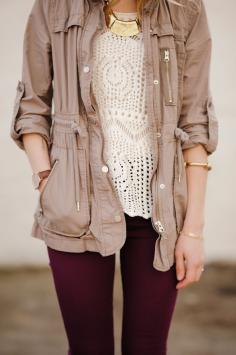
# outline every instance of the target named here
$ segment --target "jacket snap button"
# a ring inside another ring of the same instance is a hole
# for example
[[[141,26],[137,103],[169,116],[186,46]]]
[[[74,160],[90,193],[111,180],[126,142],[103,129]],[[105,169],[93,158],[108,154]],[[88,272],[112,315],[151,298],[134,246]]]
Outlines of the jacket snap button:
[[[152,82],[156,85],[160,84],[159,83],[159,80],[156,79]]]
[[[165,184],[160,184],[160,188],[163,189],[165,188]]]
[[[156,133],[157,137],[161,137],[161,133],[159,132]]]
[[[83,71],[86,73],[88,73],[90,69],[89,70],[89,66],[84,66]]]
[[[108,166],[104,165],[103,167],[102,165],[102,171],[106,173],[107,171],[108,173]]]
[[[121,216],[119,215],[115,215],[114,218],[116,222],[122,221],[121,220]]]

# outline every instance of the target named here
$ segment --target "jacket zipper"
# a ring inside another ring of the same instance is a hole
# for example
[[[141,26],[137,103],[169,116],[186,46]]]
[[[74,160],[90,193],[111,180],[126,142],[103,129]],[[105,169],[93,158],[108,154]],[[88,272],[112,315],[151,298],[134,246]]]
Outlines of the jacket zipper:
[[[157,219],[154,223],[153,218],[153,217],[151,214],[151,222],[154,229],[155,230],[157,231],[159,235],[157,239],[160,237],[161,237],[162,232],[166,231],[165,230],[165,229],[161,221],[159,220],[161,219]],[[156,200],[157,214],[158,218],[160,218],[160,211],[159,200]],[[159,162],[158,163],[159,165]]]
[[[164,54],[163,57],[163,61],[165,64],[165,73],[166,77],[167,89],[168,103],[173,103],[173,97],[171,84],[170,75],[170,53],[169,49],[165,49],[163,50]]]

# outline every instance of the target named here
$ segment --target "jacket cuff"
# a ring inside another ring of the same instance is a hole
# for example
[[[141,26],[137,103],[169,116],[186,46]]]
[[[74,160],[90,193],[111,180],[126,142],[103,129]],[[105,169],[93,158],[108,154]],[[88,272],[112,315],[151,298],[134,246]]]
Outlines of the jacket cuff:
[[[43,121],[39,123],[36,126],[35,121],[35,119],[32,117],[28,118],[25,118],[20,120],[15,123],[13,131],[11,132],[11,136],[17,145],[19,147],[24,150],[24,146],[22,138],[22,135],[26,133],[35,133],[39,134],[43,137],[46,142],[48,147],[49,147],[50,143],[49,129],[45,126],[44,128]]]
[[[21,100],[24,95],[25,90],[25,86],[22,81],[18,81],[17,90],[14,106],[14,110],[10,130],[10,135],[11,137],[20,149],[25,150],[22,137],[23,133],[35,133],[40,134],[46,141],[48,148],[50,144],[50,126],[47,120],[44,116],[38,115],[32,115],[21,117],[20,112],[20,106]]]
[[[215,113],[215,110],[212,99],[212,96],[209,96],[207,100],[206,111],[206,125],[200,124],[196,124],[188,128],[183,129],[188,135],[188,139],[187,139],[181,143],[182,150],[186,149],[191,148],[199,144],[203,145],[208,155],[210,155],[216,150],[218,142],[218,120]]]

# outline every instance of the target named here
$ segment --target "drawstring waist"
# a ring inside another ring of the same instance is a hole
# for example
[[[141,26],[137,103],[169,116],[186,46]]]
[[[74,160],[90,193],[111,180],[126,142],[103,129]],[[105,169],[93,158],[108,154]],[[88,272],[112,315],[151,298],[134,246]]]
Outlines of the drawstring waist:
[[[80,140],[83,136],[84,130],[81,126],[78,121],[79,116],[74,117],[74,116],[63,118],[58,117],[58,115],[52,116],[52,123],[50,131],[51,144],[53,140],[53,133],[55,122],[59,126],[63,133],[74,133],[72,136],[72,146],[71,146],[73,154],[74,171],[75,187],[75,196],[76,210],[79,211],[80,209],[80,188],[82,182],[79,170],[79,159],[77,149],[77,134]],[[189,134],[182,129],[177,126],[174,130],[174,135],[177,140],[177,145],[176,149],[178,172],[178,181],[180,182],[182,176],[184,163],[183,164],[181,143],[189,139]]]

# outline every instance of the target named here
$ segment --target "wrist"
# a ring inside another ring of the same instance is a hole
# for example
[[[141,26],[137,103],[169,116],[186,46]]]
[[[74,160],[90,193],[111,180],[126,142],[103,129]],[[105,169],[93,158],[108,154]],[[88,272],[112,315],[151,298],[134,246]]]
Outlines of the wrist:
[[[202,233],[204,228],[204,224],[203,222],[199,223],[199,221],[195,222],[197,221],[191,222],[192,221],[187,221],[185,222],[184,222],[182,230],[188,232],[192,232],[197,234],[201,234]]]
[[[193,209],[188,208],[186,212],[184,223],[186,226],[191,225],[189,226],[194,226],[197,228],[203,228],[205,223],[205,216],[203,208],[200,207]]]
[[[51,171],[51,169],[47,169],[47,170],[40,171],[37,173],[33,173],[32,178],[32,182],[35,189],[39,189],[40,184],[41,186],[42,181],[43,181],[47,178],[48,178],[49,175]]]
[[[47,181],[48,177],[47,175],[46,177],[44,177],[40,180],[38,189],[40,189],[41,185],[42,185],[46,182],[44,181]]]
[[[195,218],[194,220],[190,219],[185,219],[182,230],[187,231],[189,231],[195,233],[202,233],[204,228],[204,220],[202,219],[197,219]]]

